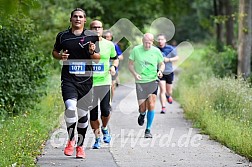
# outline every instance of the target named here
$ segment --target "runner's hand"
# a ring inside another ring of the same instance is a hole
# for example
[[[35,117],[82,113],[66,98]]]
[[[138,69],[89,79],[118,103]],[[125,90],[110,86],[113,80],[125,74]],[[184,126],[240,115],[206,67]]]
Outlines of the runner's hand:
[[[90,41],[89,46],[89,52],[91,55],[94,54],[96,46],[95,45],[95,44]]]
[[[61,60],[65,61],[69,58],[67,57],[71,54],[66,53],[69,51],[67,50],[63,51],[65,52],[60,53],[61,57]]]
[[[162,78],[163,77],[163,73],[159,70],[157,74],[159,78]]]
[[[137,80],[141,80],[141,76],[139,74],[135,74],[135,79]]]
[[[115,67],[113,66],[111,66],[109,70],[111,75],[114,76],[116,73]]]

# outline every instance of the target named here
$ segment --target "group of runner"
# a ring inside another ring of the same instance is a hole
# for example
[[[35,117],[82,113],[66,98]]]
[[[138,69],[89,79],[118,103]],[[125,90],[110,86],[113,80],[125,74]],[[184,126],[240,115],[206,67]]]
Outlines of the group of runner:
[[[68,136],[68,141],[63,153],[68,156],[73,155],[76,144],[76,158],[85,158],[85,154],[83,145],[88,125],[88,114],[90,114],[90,123],[95,135],[95,142],[93,146],[94,149],[99,149],[102,141],[106,143],[110,143],[111,137],[108,127],[108,123],[111,115],[111,84],[112,86],[112,97],[116,83],[116,76],[118,72],[119,59],[123,58],[122,54],[111,40],[112,33],[107,31],[103,35],[103,25],[101,21],[95,20],[90,23],[89,30],[85,28],[86,18],[85,11],[80,8],[76,8],[71,13],[70,21],[72,27],[57,34],[57,36],[52,54],[54,58],[63,61],[63,66],[61,72],[61,85],[62,95],[65,106],[65,113],[64,113]],[[147,109],[147,124],[144,138],[151,138],[152,134],[150,132],[151,126],[154,119],[156,97],[159,83],[161,89],[160,94],[162,109],[161,113],[165,113],[165,108],[166,100],[172,104],[172,87],[173,75],[172,62],[176,61],[178,57],[172,46],[166,45],[165,35],[161,33],[158,37],[159,49],[153,46],[154,38],[153,34],[147,33],[143,36],[142,44],[134,47],[129,57],[129,69],[135,78],[136,86],[136,90],[139,107],[138,125],[143,126],[145,117]],[[98,117],[98,110],[99,106],[101,113],[101,124]],[[78,137],[74,137],[75,129],[77,129]],[[101,141],[101,132],[103,136]]]

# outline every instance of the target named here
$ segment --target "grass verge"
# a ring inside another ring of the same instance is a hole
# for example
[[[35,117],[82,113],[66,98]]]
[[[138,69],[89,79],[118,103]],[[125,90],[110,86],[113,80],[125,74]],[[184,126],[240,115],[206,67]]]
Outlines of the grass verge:
[[[35,109],[31,110],[27,110],[24,114],[17,116],[8,118],[8,119],[0,124],[0,131],[1,129],[0,138],[0,158],[1,166],[35,166],[36,158],[41,153],[41,149],[45,141],[49,137],[49,133],[60,124],[58,119],[63,110],[63,105],[60,90],[60,80],[59,75],[55,75],[50,78],[47,92],[47,96],[43,97],[41,102],[35,106]]]
[[[215,78],[211,70],[201,58],[204,53],[204,46],[197,47],[196,45],[194,54],[182,65],[182,71],[179,76],[179,80],[176,86],[174,93],[184,110],[186,118],[193,120],[195,126],[201,129],[202,133],[208,134],[212,139],[216,140],[225,145],[237,153],[246,157],[252,161],[252,145],[251,141],[252,135],[252,91],[250,85],[243,80],[231,78]]]

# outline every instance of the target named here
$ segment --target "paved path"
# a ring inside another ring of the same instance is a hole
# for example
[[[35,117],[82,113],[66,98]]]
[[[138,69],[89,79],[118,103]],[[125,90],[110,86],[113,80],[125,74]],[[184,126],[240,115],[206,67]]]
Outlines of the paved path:
[[[176,101],[171,105],[167,104],[168,113],[160,115],[159,111],[161,110],[159,100],[156,104],[156,114],[152,129],[153,139],[147,139],[143,138],[145,126],[142,127],[138,126],[137,121],[138,114],[137,109],[137,102],[135,92],[134,85],[130,84],[129,85],[119,86],[115,93],[115,98],[113,102],[113,110],[109,127],[114,138],[109,145],[103,143],[101,149],[97,150],[90,149],[94,141],[91,128],[89,128],[85,142],[86,159],[77,159],[73,156],[67,157],[63,155],[63,150],[66,137],[64,122],[62,121],[62,127],[53,133],[50,140],[48,140],[42,156],[38,158],[38,165],[42,167],[60,166],[65,167],[89,166],[96,167],[114,167],[118,166],[123,167],[150,167],[154,166],[173,167],[247,167],[252,166],[245,158],[235,154],[227,148],[216,142],[208,139],[208,136],[199,134],[198,130],[192,127],[191,123],[183,118],[183,111]]]

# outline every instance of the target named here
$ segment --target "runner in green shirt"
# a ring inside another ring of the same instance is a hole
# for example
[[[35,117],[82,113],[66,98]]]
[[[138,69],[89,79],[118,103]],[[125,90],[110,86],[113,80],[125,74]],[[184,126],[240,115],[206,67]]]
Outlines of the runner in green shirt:
[[[110,58],[117,61],[117,56],[115,50],[114,44],[110,41],[107,40],[103,38],[101,38],[100,42],[99,40],[100,51],[102,48],[102,57],[99,62],[100,63],[93,63],[93,68],[94,72],[93,77],[93,86],[111,85],[111,81],[110,66]]]
[[[106,143],[110,143],[111,137],[108,130],[107,126],[110,118],[110,97],[111,79],[111,75],[115,75],[119,62],[115,49],[114,45],[112,42],[102,38],[103,29],[101,21],[95,20],[90,23],[90,29],[96,33],[99,37],[100,59],[99,63],[93,63],[93,72],[94,70],[93,79],[93,103],[92,105],[93,107],[90,112],[90,123],[93,130],[96,138],[93,147],[95,149],[99,149],[101,141],[100,136],[100,123],[98,119],[98,101],[100,98],[100,107],[101,113],[102,125],[101,129],[103,134],[103,141]],[[111,58],[113,61],[110,67],[110,62]]]
[[[153,46],[154,37],[153,34],[145,33],[142,40],[143,44],[138,46],[134,47],[130,55],[129,60],[129,69],[135,78],[137,98],[138,99],[139,111],[138,123],[141,127],[144,123],[144,120],[147,108],[148,109],[147,116],[147,124],[145,132],[145,138],[152,138],[152,134],[150,132],[151,126],[154,118],[156,97],[158,88],[158,84],[157,80],[162,77],[165,66],[163,60],[164,60],[162,54],[159,49]]]

